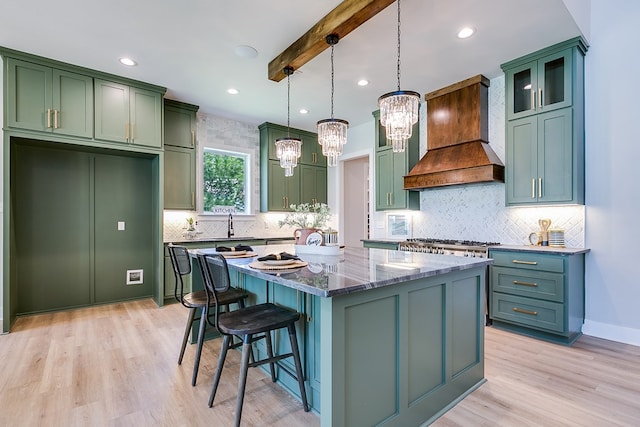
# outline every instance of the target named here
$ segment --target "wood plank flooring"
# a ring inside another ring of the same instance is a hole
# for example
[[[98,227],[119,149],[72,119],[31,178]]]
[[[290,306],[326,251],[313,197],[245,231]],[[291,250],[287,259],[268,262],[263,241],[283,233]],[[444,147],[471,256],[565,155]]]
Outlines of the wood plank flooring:
[[[229,354],[214,408],[208,408],[207,403],[221,339],[205,342],[197,387],[190,386],[195,346],[188,346],[182,366],[177,365],[180,342],[188,311],[176,303],[159,309],[150,299],[116,304],[19,318],[10,334],[0,336],[0,426],[227,426],[233,424],[239,357],[236,351]],[[463,426],[640,426],[640,348],[590,337],[581,337],[573,347],[563,347],[487,327],[485,349],[487,382],[433,424],[438,427]],[[260,370],[250,368],[243,414],[243,426],[319,426],[318,414],[304,412],[300,403],[274,383]]]

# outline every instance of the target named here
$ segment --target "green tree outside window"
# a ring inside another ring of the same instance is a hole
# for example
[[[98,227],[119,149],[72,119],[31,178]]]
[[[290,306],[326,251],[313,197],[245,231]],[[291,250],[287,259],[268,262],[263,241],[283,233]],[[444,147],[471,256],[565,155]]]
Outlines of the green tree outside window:
[[[246,184],[248,157],[246,154],[209,149],[205,149],[203,159],[203,186],[204,212],[210,212],[214,206],[234,206],[237,213],[246,213]]]

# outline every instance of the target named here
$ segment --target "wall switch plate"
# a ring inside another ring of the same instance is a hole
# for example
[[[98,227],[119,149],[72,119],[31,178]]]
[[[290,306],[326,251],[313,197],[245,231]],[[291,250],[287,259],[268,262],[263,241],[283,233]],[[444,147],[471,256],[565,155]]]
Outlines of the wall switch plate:
[[[125,229],[125,222],[123,221],[118,221],[117,224],[117,230],[120,231],[124,231]]]

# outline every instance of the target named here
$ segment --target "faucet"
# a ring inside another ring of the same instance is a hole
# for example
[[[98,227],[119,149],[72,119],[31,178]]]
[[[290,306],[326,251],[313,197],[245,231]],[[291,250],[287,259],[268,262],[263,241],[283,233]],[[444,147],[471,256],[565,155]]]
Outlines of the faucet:
[[[233,236],[234,236],[233,219],[232,215],[233,214],[229,213],[228,220],[228,230],[227,237],[229,238]]]

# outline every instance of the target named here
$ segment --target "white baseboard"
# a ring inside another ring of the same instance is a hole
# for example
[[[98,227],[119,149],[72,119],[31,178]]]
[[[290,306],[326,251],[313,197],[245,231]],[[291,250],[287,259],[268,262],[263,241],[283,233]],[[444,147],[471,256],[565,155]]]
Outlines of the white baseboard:
[[[637,346],[640,346],[640,329],[636,329],[587,320],[585,320],[582,330],[583,334],[605,339],[619,342]]]

